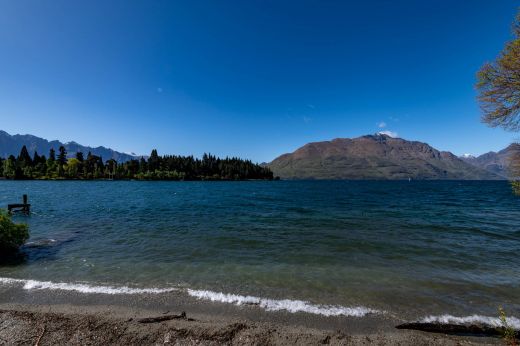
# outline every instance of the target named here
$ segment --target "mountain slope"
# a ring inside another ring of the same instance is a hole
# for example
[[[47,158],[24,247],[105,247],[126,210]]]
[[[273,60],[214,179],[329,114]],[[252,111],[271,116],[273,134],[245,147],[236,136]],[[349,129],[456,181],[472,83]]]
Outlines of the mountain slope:
[[[390,179],[394,180],[403,179],[456,179],[477,180],[484,179],[494,180],[502,177],[465,162],[449,152],[441,152],[424,143],[396,138],[381,134],[375,134],[352,139],[346,138],[340,138],[329,141],[309,143],[289,154],[282,155],[268,164],[275,175],[287,179]]]
[[[498,152],[489,152],[484,154],[477,157],[461,157],[462,160],[475,166],[506,178],[510,175],[508,171],[510,157],[515,153],[520,152],[520,144],[514,143],[506,148]]]
[[[31,135],[11,135],[4,131],[0,130],[0,157],[6,158],[10,155],[18,156],[23,145],[25,145],[32,156],[36,150],[41,155],[48,156],[50,149],[52,148],[57,152],[59,147],[63,145],[67,151],[69,157],[74,157],[77,151],[82,151],[86,157],[89,151],[94,155],[101,156],[104,160],[113,159],[119,162],[124,162],[138,157],[135,156],[119,152],[113,150],[102,146],[93,148],[93,147],[84,146],[74,142],[62,143],[56,140],[51,141]]]

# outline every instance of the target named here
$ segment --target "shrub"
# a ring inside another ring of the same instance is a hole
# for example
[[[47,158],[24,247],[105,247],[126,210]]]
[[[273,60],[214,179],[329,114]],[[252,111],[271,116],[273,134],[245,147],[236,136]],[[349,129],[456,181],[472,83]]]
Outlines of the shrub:
[[[516,332],[514,328],[510,325],[509,325],[506,314],[502,307],[499,307],[499,318],[501,322],[502,326],[502,337],[507,345],[512,346],[516,346],[518,345],[518,341],[516,337]]]
[[[28,225],[22,224],[16,224],[12,221],[10,217],[4,210],[0,210],[0,252],[12,251],[16,251],[19,247],[25,243],[29,237]]]

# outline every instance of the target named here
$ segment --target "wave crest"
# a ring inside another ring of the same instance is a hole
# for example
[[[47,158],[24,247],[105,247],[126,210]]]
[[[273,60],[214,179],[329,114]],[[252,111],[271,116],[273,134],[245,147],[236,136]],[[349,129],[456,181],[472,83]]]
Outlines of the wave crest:
[[[110,286],[99,286],[86,284],[66,283],[57,283],[46,281],[26,280],[22,279],[0,278],[0,283],[9,284],[23,284],[23,289],[29,290],[36,289],[64,290],[65,291],[74,291],[82,293],[89,293],[108,294],[112,295],[117,294],[139,294],[150,293],[155,294],[175,291],[178,289],[172,288],[165,289],[153,288],[133,288],[125,286],[116,287]]]
[[[281,300],[270,299],[251,296],[244,296],[204,290],[196,290],[188,289],[187,291],[190,296],[200,299],[239,305],[256,305],[268,311],[280,311],[284,310],[293,313],[302,312],[327,316],[341,316],[362,317],[368,314],[377,314],[382,312],[365,307],[350,307],[327,305],[317,305],[306,301],[285,299]]]
[[[40,290],[45,289],[54,290],[75,291],[80,293],[101,294],[141,294],[145,293],[152,294],[156,294],[172,292],[186,292],[190,296],[200,299],[237,305],[255,305],[267,311],[287,311],[291,313],[301,312],[326,316],[339,316],[362,317],[368,314],[373,314],[384,313],[381,311],[361,306],[357,307],[349,307],[329,305],[319,305],[300,300],[291,300],[287,299],[279,300],[250,296],[246,296],[216,292],[204,290],[199,290],[175,288],[133,288],[125,286],[116,287],[110,286],[102,286],[77,283],[66,283],[6,278],[0,278],[0,283],[7,284],[14,284],[23,285],[22,288],[28,290]]]
[[[420,320],[420,322],[425,323],[457,324],[463,324],[478,323],[496,327],[502,326],[502,322],[498,317],[494,317],[479,315],[474,315],[459,317],[447,314],[442,315],[434,316],[428,316]],[[506,320],[509,325],[515,329],[520,330],[520,319],[513,317],[507,317]]]

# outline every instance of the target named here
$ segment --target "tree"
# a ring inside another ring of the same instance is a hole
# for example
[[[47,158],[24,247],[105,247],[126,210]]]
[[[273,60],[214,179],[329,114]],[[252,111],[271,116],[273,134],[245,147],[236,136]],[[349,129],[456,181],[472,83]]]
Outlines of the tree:
[[[2,163],[4,164],[3,171],[4,176],[9,179],[14,179],[16,172],[16,161],[15,156],[11,155]]]
[[[65,148],[63,147],[65,146],[60,146],[59,148],[59,152],[57,160],[58,164],[58,175],[59,177],[63,177],[64,175],[64,166],[66,165],[67,161],[67,153]]]
[[[510,155],[508,158],[508,162],[510,174],[518,179],[513,179],[511,183],[515,193],[520,195],[520,179],[517,177],[520,176],[520,144],[516,143],[510,147],[511,151]]]
[[[67,152],[64,146],[60,146],[59,149],[58,159],[58,163],[62,166],[66,164],[67,162]]]
[[[495,127],[500,127],[510,131],[520,131],[520,11],[516,17],[513,27],[514,38],[506,44],[504,48],[494,62],[484,64],[477,74],[477,82],[476,86],[478,93],[478,98],[483,113],[482,120],[490,126]],[[512,186],[516,193],[520,194],[520,165],[516,161],[520,159],[520,155],[514,151],[510,158],[511,162],[510,167],[510,173],[513,181]]]
[[[73,178],[78,178],[78,174],[81,162],[77,159],[75,158],[71,158],[64,167],[64,171],[65,171],[67,177],[70,178],[75,179]]]
[[[31,166],[32,164],[32,160],[25,145],[24,145],[21,150],[17,162],[18,160],[18,162],[22,168],[27,166]]]
[[[82,156],[79,152],[75,158],[66,159],[66,152],[64,148],[60,148],[59,158],[55,160],[55,153],[51,149],[48,160],[35,152],[31,167],[22,163],[27,161],[27,150],[22,150],[20,155],[17,159],[12,155],[6,160],[0,159],[0,177],[11,179],[54,179],[64,177],[71,179],[98,179],[106,177],[114,179],[170,180],[233,180],[256,179],[273,179],[273,174],[269,169],[253,163],[249,160],[244,160],[237,158],[229,158],[221,159],[210,154],[204,154],[201,160],[190,156],[181,156],[171,155],[159,156],[156,150],[154,150],[148,163],[142,156],[139,160],[131,160],[119,163],[113,159],[109,159],[104,163],[102,157],[93,155],[89,152],[86,158],[81,162]]]
[[[53,178],[55,174],[56,168],[56,162],[55,153],[54,149],[51,148],[49,152],[49,157],[46,163],[46,171],[47,177]]]
[[[38,154],[37,151],[35,151],[33,156],[33,160],[32,160],[34,164],[37,164],[41,162],[41,158]]]
[[[51,148],[49,152],[49,160],[50,162],[54,162],[56,160],[55,155],[55,150]]]
[[[83,162],[84,161],[84,157],[82,152],[80,151],[79,150],[76,154],[76,158],[79,162]]]
[[[500,126],[507,130],[511,130],[516,131],[520,130],[520,12],[516,18],[513,28],[514,39],[507,43],[502,51],[494,62],[484,64],[477,75],[477,83],[478,97],[483,113],[483,121],[494,127]]]
[[[160,163],[160,159],[158,155],[158,153],[156,149],[153,149],[148,160],[148,170],[152,172],[159,169]]]
[[[10,252],[15,251],[22,245],[26,242],[29,237],[28,227],[24,224],[16,224],[12,222],[10,216],[4,211],[0,209],[0,254],[4,254],[6,252]]]

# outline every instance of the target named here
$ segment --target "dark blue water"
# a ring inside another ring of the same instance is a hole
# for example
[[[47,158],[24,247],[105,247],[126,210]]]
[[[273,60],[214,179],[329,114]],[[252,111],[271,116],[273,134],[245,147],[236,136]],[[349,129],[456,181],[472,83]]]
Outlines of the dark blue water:
[[[152,288],[183,287],[198,290],[280,299],[303,300],[318,304],[349,306],[364,306],[397,314],[412,310],[418,315],[450,313],[456,315],[485,314],[494,316],[499,305],[516,314],[520,309],[520,198],[513,196],[507,182],[414,181],[410,182],[339,181],[215,182],[162,182],[0,181],[0,206],[19,201],[23,193],[27,193],[33,206],[31,217],[16,216],[16,221],[29,223],[31,234],[30,244],[24,248],[24,259],[0,267],[0,277],[67,283]]]

